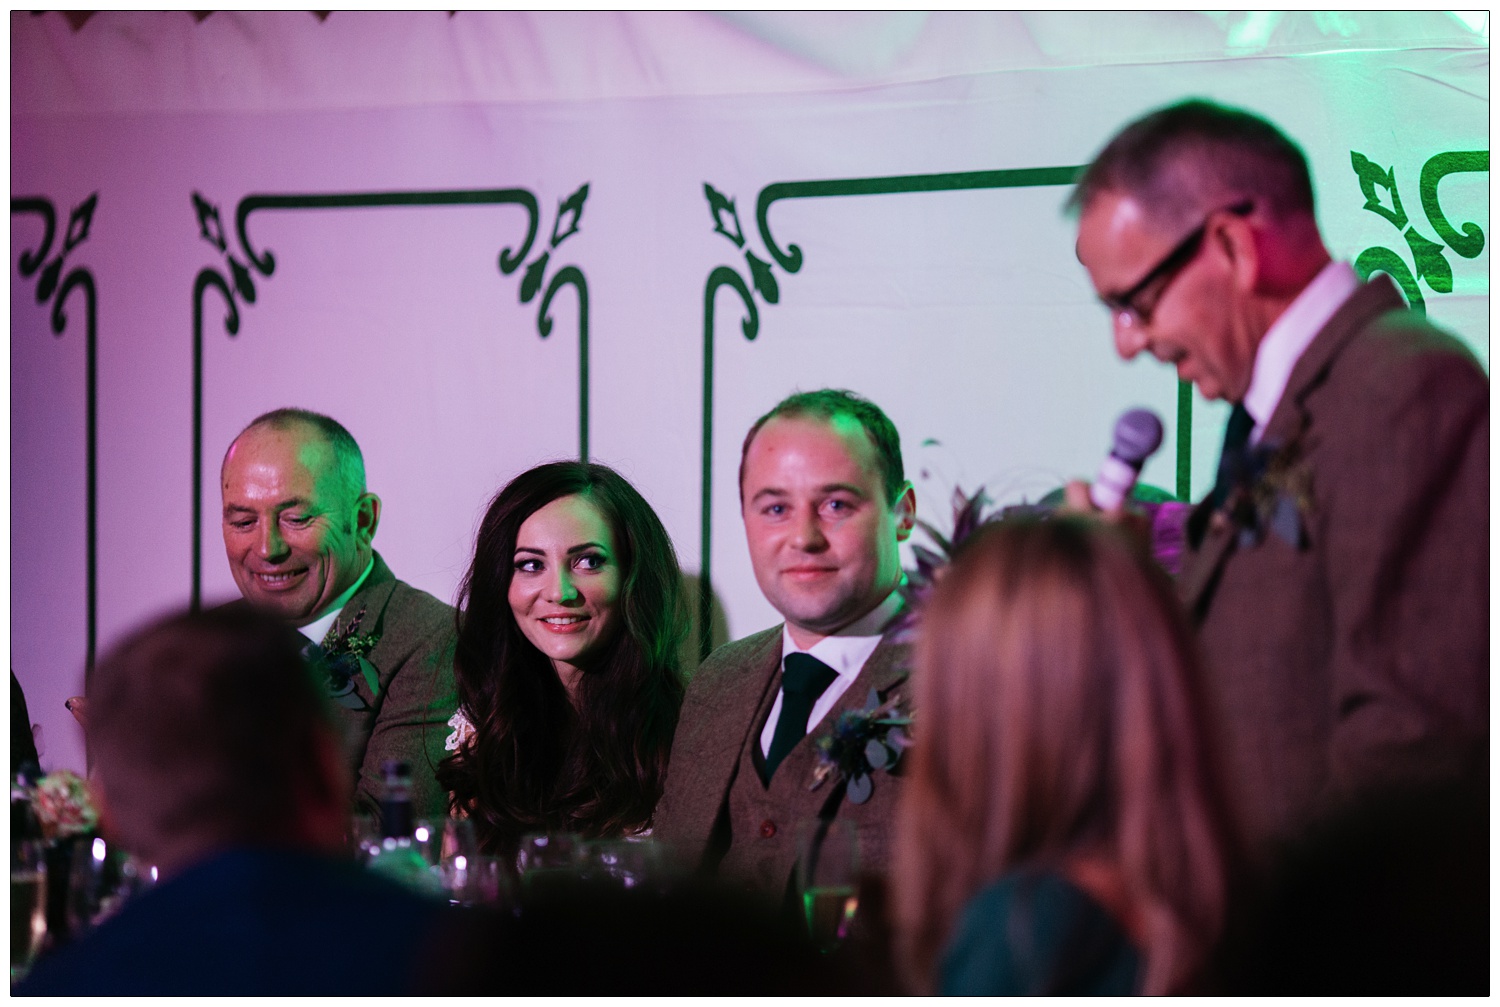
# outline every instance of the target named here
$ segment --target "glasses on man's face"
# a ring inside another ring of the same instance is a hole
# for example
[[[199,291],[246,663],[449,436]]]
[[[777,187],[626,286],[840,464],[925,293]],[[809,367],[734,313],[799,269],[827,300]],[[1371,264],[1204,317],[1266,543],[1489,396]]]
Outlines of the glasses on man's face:
[[[1143,326],[1149,323],[1152,314],[1173,280],[1195,257],[1201,248],[1208,226],[1214,215],[1220,212],[1228,212],[1240,216],[1248,215],[1254,206],[1253,201],[1247,200],[1209,212],[1197,228],[1189,233],[1131,288],[1120,294],[1102,296],[1101,300],[1121,325],[1128,327]]]

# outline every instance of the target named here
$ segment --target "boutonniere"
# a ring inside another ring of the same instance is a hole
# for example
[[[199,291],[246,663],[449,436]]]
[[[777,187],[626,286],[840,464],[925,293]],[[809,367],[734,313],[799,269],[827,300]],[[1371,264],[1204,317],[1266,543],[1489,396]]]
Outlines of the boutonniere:
[[[330,628],[321,645],[325,653],[330,656],[351,654],[362,657],[368,654],[378,643],[379,635],[374,633],[362,634],[358,632],[366,613],[366,607],[361,607],[347,624],[341,626],[338,620]]]
[[[1299,438],[1285,445],[1264,443],[1248,448],[1243,452],[1223,504],[1214,517],[1214,521],[1224,521],[1238,529],[1240,547],[1247,547],[1261,542],[1269,530],[1294,548],[1302,548],[1306,543],[1307,524],[1314,510],[1312,494],[1312,473]]]
[[[71,770],[61,769],[47,774],[38,781],[31,795],[31,804],[46,840],[52,842],[69,837],[88,834],[97,827],[98,816],[84,780]]]
[[[847,782],[846,797],[852,804],[864,804],[874,792],[873,773],[880,771],[895,774],[902,754],[912,744],[906,732],[912,718],[901,709],[901,696],[896,692],[882,704],[874,688],[869,691],[864,709],[842,711],[830,732],[815,741],[818,759],[808,791],[816,790],[832,776]]]
[[[327,633],[321,646],[323,663],[328,672],[330,697],[338,704],[351,709],[360,710],[368,708],[355,690],[356,675],[364,675],[365,657],[380,641],[377,633],[360,633],[359,629],[367,610],[362,606],[346,625],[337,620]]]

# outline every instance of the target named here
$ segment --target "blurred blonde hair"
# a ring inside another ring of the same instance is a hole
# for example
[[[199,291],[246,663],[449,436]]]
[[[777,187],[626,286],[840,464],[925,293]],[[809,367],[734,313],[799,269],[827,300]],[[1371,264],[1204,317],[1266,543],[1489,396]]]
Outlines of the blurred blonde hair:
[[[1166,993],[1187,989],[1200,974],[1224,924],[1230,841],[1202,718],[1197,656],[1168,579],[1115,530],[1071,518],[1011,522],[988,527],[972,538],[939,582],[924,615],[917,651],[915,690],[916,742],[899,816],[894,888],[896,920],[905,965],[918,986],[926,988],[965,903],[984,886],[1023,864],[1059,867],[1074,855],[1102,858],[1116,867],[1141,925],[1144,993]]]

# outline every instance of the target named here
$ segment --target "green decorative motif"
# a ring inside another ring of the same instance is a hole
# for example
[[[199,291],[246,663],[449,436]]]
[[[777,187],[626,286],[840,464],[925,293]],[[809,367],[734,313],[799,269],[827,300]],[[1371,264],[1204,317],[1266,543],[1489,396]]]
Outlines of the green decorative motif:
[[[85,672],[91,673],[96,654],[98,615],[98,387],[97,292],[94,277],[87,265],[64,269],[69,255],[88,238],[98,201],[97,190],[72,209],[57,257],[46,262],[56,236],[56,210],[50,198],[12,198],[12,215],[37,215],[43,222],[43,237],[35,250],[22,250],[17,267],[22,278],[38,275],[35,297],[37,305],[51,304],[50,323],[54,337],[62,338],[69,321],[65,307],[74,289],[83,297],[85,333],[85,508]]]
[[[704,189],[715,224],[714,232],[725,236],[739,248],[743,248],[745,241],[733,199],[726,197],[709,184],[705,182]],[[732,234],[724,227],[726,213],[735,230]]]
[[[700,656],[706,656],[710,646],[711,584],[711,504],[714,368],[714,313],[716,293],[725,286],[735,291],[745,309],[740,329],[747,340],[755,340],[761,322],[754,294],[767,305],[778,305],[782,290],[776,267],[790,275],[799,272],[804,262],[801,247],[791,243],[783,250],[771,233],[769,210],[780,200],[1069,185],[1077,178],[1081,166],[1055,167],[773,183],[762,188],[756,198],[756,223],[768,260],[749,248],[734,199],[705,182],[703,188],[714,230],[744,253],[746,274],[726,264],[715,267],[706,279],[704,298],[704,328],[700,524],[700,588],[697,618]],[[1179,439],[1179,485],[1185,485],[1187,437]],[[1191,399],[1183,399],[1183,407],[1190,417]]]
[[[1442,210],[1438,196],[1438,184],[1445,175],[1464,172],[1489,172],[1489,153],[1485,151],[1474,152],[1449,152],[1436,155],[1425,163],[1420,175],[1419,186],[1420,199],[1429,222],[1441,239],[1461,257],[1472,259],[1479,255],[1485,244],[1484,234],[1479,224],[1467,221],[1459,232],[1453,229]]]
[[[1484,233],[1479,223],[1465,222],[1460,229],[1454,229],[1443,210],[1438,193],[1439,182],[1449,174],[1468,172],[1489,172],[1488,151],[1456,151],[1437,154],[1426,161],[1419,175],[1419,200],[1430,226],[1443,243],[1434,242],[1411,225],[1401,199],[1394,167],[1382,168],[1360,152],[1350,151],[1351,165],[1366,201],[1362,208],[1383,218],[1403,234],[1410,256],[1410,263],[1396,251],[1383,245],[1367,248],[1356,257],[1354,265],[1362,280],[1380,272],[1387,273],[1400,288],[1414,312],[1425,313],[1425,298],[1420,284],[1425,283],[1435,293],[1452,293],[1454,281],[1452,267],[1444,255],[1449,248],[1463,258],[1477,258],[1484,246]]]
[[[526,233],[518,248],[502,247],[496,262],[501,275],[514,275],[533,249],[541,223],[537,197],[527,189],[499,189],[280,195],[254,194],[240,199],[234,215],[240,255],[232,253],[218,207],[195,191],[191,197],[202,238],[224,257],[225,270],[205,266],[195,278],[193,297],[193,479],[191,601],[196,608],[201,594],[202,467],[203,319],[205,293],[216,288],[225,303],[224,328],[231,337],[239,334],[240,304],[253,305],[257,299],[256,273],[267,279],[275,273],[277,260],[270,250],[258,251],[247,230],[250,215],[263,210],[332,210],[389,207],[462,207],[512,205],[520,207],[527,217]],[[586,183],[560,201],[546,249],[525,267],[519,290],[519,303],[528,304],[541,292],[536,321],[537,334],[545,340],[552,332],[551,304],[563,286],[573,286],[579,299],[579,456],[588,459],[589,390],[588,331],[589,306],[586,277],[578,266],[568,265],[550,272],[554,251],[579,230],[590,186]]]

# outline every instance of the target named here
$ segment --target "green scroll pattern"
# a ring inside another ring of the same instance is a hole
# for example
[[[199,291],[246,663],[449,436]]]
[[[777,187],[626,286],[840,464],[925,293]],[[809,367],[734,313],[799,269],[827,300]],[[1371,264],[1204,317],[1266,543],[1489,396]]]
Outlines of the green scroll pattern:
[[[1350,151],[1351,165],[1366,201],[1362,208],[1385,219],[1404,236],[1411,261],[1387,246],[1369,246],[1357,256],[1354,265],[1362,280],[1378,272],[1387,273],[1402,291],[1414,312],[1425,314],[1425,297],[1421,288],[1423,282],[1435,293],[1452,293],[1454,274],[1445,254],[1448,249],[1468,260],[1477,257],[1485,246],[1483,227],[1469,220],[1456,229],[1450,222],[1439,197],[1439,182],[1449,174],[1489,171],[1489,151],[1451,151],[1429,157],[1420,171],[1418,187],[1419,200],[1429,225],[1442,243],[1436,242],[1420,233],[1412,224],[1402,202],[1393,167],[1383,168],[1358,151]]]
[[[744,255],[745,272],[724,264],[713,269],[706,280],[704,297],[700,536],[701,579],[697,619],[700,658],[708,655],[712,598],[711,561],[711,528],[715,315],[716,294],[725,287],[735,291],[745,312],[740,327],[746,340],[755,340],[761,324],[755,296],[769,306],[779,303],[781,289],[777,268],[789,275],[798,273],[804,264],[804,253],[798,244],[781,245],[772,234],[769,210],[780,200],[1071,185],[1081,170],[1081,166],[1054,167],[773,183],[762,188],[756,198],[756,226],[768,258],[761,258],[748,244],[734,199],[705,182],[704,191],[715,232],[729,241]]]
[[[38,275],[35,299],[40,306],[51,303],[50,322],[54,336],[61,338],[67,326],[66,302],[75,288],[83,293],[85,313],[85,509],[85,675],[91,675],[96,655],[98,615],[97,551],[98,501],[98,402],[97,289],[92,271],[86,266],[65,267],[68,255],[88,238],[98,201],[97,190],[72,209],[58,255],[44,266],[56,236],[56,212],[52,201],[38,196],[12,199],[12,216],[32,214],[41,217],[45,229],[37,248],[22,251],[17,265],[22,278]]]
[[[262,210],[333,210],[363,208],[515,205],[525,212],[528,225],[518,248],[502,247],[497,260],[499,273],[508,276],[519,270],[536,243],[541,216],[536,195],[524,188],[501,189],[310,194],[252,194],[240,199],[234,215],[239,254],[230,249],[218,207],[194,191],[192,201],[202,237],[223,256],[225,268],[204,267],[195,278],[193,297],[193,469],[191,606],[200,604],[203,464],[203,318],[205,295],[210,288],[217,290],[225,305],[224,328],[230,337],[239,334],[240,304],[253,305],[258,297],[256,274],[265,279],[274,275],[278,260],[268,248],[260,252],[247,231],[250,215]],[[536,321],[538,335],[545,340],[554,329],[550,306],[562,287],[573,286],[579,303],[579,457],[587,461],[589,448],[589,303],[586,277],[577,265],[566,265],[549,272],[556,249],[578,231],[590,188],[587,182],[559,202],[547,246],[525,267],[519,289],[519,303],[527,304],[541,294]]]

